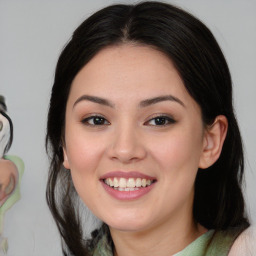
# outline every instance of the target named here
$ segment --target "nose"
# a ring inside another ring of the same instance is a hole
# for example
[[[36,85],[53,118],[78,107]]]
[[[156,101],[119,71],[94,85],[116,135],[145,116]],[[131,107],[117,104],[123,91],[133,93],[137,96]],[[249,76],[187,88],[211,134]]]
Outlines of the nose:
[[[146,156],[146,151],[141,134],[137,131],[135,127],[126,125],[126,126],[119,127],[119,129],[114,131],[113,138],[110,144],[111,144],[108,150],[108,154],[111,159],[119,161],[122,163],[129,163],[139,161],[145,158]]]

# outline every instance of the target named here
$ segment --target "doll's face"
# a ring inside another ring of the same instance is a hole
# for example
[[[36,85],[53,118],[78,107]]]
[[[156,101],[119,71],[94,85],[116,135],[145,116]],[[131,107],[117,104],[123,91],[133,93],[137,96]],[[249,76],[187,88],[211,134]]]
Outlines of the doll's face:
[[[0,113],[0,208],[9,197],[14,190],[17,182],[18,174],[17,168],[14,163],[8,160],[3,159],[4,151],[8,142],[10,138],[10,125],[9,121],[5,116]]]
[[[8,119],[0,113],[0,158],[2,158],[4,153],[4,150],[6,146],[7,145],[10,138],[10,125]]]
[[[18,178],[18,170],[15,164],[9,160],[1,159],[0,160],[0,207],[4,204],[6,200],[10,197],[15,188],[17,184]]]
[[[107,48],[98,53],[78,74],[73,81],[66,109],[65,134],[64,167],[71,170],[72,178],[77,192],[88,207],[102,220],[114,229],[133,231],[142,231],[167,222],[177,220],[182,221],[192,215],[192,209],[194,193],[194,183],[197,171],[200,166],[205,145],[205,133],[199,106],[187,92],[181,79],[171,61],[164,55],[158,51],[146,46],[121,45]]]

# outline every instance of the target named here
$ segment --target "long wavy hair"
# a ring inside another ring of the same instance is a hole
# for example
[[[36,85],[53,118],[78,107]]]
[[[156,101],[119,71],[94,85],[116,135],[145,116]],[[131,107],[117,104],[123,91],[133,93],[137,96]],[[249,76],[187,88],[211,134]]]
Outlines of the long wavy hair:
[[[188,92],[201,108],[204,125],[210,125],[217,115],[226,115],[229,127],[220,157],[215,164],[203,171],[199,169],[196,178],[193,215],[196,221],[208,229],[225,230],[236,226],[241,233],[249,224],[246,217],[244,200],[241,187],[243,179],[244,163],[242,142],[232,103],[232,82],[228,67],[222,52],[213,35],[203,23],[193,16],[177,7],[168,4],[157,2],[143,2],[135,5],[128,5],[120,4],[107,7],[95,13],[82,23],[75,31],[72,37],[63,50],[57,64],[49,108],[47,128],[46,145],[51,162],[47,187],[47,202],[59,229],[62,238],[64,254],[81,255],[89,255],[89,244],[82,234],[86,225],[81,225],[81,217],[79,213],[79,199],[72,182],[70,173],[63,168],[63,155],[62,144],[64,136],[65,114],[66,105],[72,81],[80,70],[104,47],[123,44],[130,42],[153,47],[165,54],[174,64],[181,77]]]

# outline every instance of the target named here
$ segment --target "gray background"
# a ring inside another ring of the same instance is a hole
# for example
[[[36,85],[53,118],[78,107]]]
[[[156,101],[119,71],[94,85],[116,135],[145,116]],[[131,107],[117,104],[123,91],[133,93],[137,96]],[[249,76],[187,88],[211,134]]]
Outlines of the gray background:
[[[21,156],[25,163],[25,170],[21,186],[21,200],[8,211],[5,218],[4,234],[9,240],[9,255],[14,256],[46,255],[51,256],[61,255],[59,237],[54,223],[47,208],[45,200],[45,189],[47,176],[48,160],[45,153],[44,144],[47,111],[50,92],[56,62],[62,48],[75,28],[89,15],[100,8],[109,4],[120,2],[132,3],[135,1],[113,1],[101,0],[88,1],[76,0],[42,1],[0,0],[0,93],[6,97],[10,115],[14,121],[15,136],[13,145],[9,153]],[[256,146],[256,103],[255,99],[256,91],[256,0],[214,0],[181,0],[179,1],[166,1],[180,6],[194,14],[206,23],[215,35],[223,50],[229,64],[234,84],[234,96],[236,111],[245,145],[246,161],[246,198],[252,222],[256,224],[256,162],[255,158]]]

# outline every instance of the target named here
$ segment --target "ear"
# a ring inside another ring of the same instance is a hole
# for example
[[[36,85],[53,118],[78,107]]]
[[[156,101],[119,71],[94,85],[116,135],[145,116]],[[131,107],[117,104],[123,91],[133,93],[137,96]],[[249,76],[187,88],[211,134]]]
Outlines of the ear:
[[[221,153],[225,138],[226,138],[227,131],[228,127],[228,123],[227,119],[224,115],[220,115],[215,118],[215,119],[214,123],[205,129],[205,132],[203,146],[203,150],[199,163],[199,168],[204,169],[208,168],[209,167],[215,163],[219,157]]]
[[[65,147],[63,147],[63,157],[64,161],[63,159],[63,165],[66,169],[70,169],[69,161],[68,158],[67,153]]]

